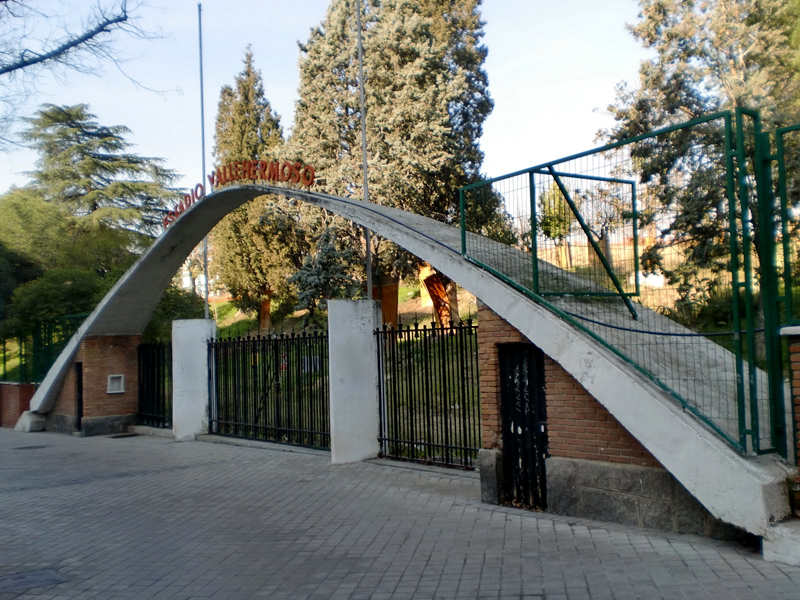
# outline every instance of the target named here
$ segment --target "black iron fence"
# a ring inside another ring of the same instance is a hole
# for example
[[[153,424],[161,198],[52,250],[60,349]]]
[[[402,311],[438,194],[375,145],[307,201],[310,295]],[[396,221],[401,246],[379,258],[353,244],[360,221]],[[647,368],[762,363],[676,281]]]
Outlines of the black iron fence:
[[[141,425],[168,429],[172,427],[172,355],[171,344],[142,344],[138,346],[138,409],[137,422]]]
[[[328,375],[328,339],[326,333],[297,334],[209,341],[209,358],[211,386],[209,404],[209,433],[221,435],[271,441],[326,449],[330,448],[330,419]]]
[[[379,440],[382,455],[391,458],[473,469],[480,445],[480,416],[477,345],[477,326],[469,322],[450,327],[421,326],[376,329],[380,374],[380,427]]]

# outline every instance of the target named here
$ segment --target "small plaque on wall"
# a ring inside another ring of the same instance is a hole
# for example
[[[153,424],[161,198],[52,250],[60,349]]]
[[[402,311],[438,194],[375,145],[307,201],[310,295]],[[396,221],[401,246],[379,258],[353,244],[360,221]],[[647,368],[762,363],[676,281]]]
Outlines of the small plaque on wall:
[[[107,394],[120,394],[125,392],[125,386],[124,375],[109,375],[107,382]]]

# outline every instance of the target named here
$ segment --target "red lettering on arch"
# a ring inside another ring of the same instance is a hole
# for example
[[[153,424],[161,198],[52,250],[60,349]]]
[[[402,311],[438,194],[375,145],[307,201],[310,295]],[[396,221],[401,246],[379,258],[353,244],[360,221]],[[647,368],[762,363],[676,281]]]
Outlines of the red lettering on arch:
[[[310,188],[314,181],[315,177],[315,171],[312,165],[305,165],[302,170],[300,180],[302,185]]]
[[[280,181],[280,171],[279,164],[277,161],[272,161],[269,165],[268,181]]]
[[[290,180],[292,176],[292,163],[286,161],[281,164],[279,173],[281,182],[286,182]]]

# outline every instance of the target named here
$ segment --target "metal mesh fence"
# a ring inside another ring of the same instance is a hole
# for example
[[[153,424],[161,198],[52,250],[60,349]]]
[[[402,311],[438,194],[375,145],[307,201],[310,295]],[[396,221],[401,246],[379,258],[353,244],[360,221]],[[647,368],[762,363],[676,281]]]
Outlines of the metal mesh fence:
[[[759,221],[752,208],[756,204],[752,146],[753,126],[745,119],[735,133],[732,114],[720,113],[461,189],[463,255],[555,310],[641,370],[739,450],[773,451],[775,442],[767,373],[762,304],[759,295],[759,254],[753,231]],[[486,215],[492,205],[501,208],[502,230],[487,228]]]

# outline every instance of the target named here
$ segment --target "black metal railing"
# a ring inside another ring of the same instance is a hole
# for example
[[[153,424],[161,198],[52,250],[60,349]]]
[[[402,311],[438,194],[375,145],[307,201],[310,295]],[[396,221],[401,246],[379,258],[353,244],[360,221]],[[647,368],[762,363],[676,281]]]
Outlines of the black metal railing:
[[[330,419],[328,373],[328,339],[326,333],[309,333],[209,341],[210,394],[209,403],[209,433],[228,436],[264,440],[325,449],[330,449]]]
[[[477,345],[477,326],[469,322],[450,327],[421,326],[376,329],[380,378],[380,424],[379,439],[381,455],[391,458],[456,467],[473,468],[480,445],[480,410]]]
[[[172,353],[170,344],[140,344],[138,348],[138,409],[137,422],[141,425],[168,429],[172,427]]]

